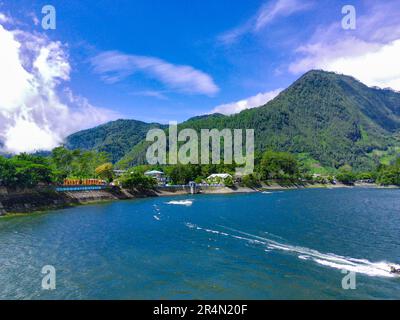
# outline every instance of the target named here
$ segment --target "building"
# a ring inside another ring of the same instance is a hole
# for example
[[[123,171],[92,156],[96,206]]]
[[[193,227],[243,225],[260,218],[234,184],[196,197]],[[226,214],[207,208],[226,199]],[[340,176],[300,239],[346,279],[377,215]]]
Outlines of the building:
[[[215,184],[219,184],[224,183],[227,178],[228,178],[232,179],[232,175],[231,175],[227,173],[215,173],[217,174],[212,174],[206,179],[208,183]]]
[[[151,171],[147,171],[143,174],[146,176],[148,176],[154,178],[158,183],[159,184],[163,185],[166,184],[167,180],[164,173],[162,171],[152,170]]]
[[[231,175],[227,173],[215,173],[217,174],[212,174],[206,179],[213,179],[218,178],[225,179],[229,177],[232,178],[232,175]]]

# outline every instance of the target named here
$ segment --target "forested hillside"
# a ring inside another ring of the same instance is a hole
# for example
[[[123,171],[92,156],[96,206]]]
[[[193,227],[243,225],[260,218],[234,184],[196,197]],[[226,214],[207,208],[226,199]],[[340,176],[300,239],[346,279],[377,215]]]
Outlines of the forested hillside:
[[[269,149],[300,154],[319,165],[334,168],[338,168],[347,164],[359,170],[369,169],[376,166],[382,160],[397,156],[399,144],[398,133],[400,129],[400,93],[386,89],[370,88],[351,77],[323,71],[309,71],[266,105],[229,116],[217,114],[192,118],[180,124],[179,128],[209,129],[238,128],[255,130],[256,151],[262,152]],[[149,127],[158,125],[141,123],[131,120],[121,120],[81,132],[69,137],[67,146],[111,152],[113,160],[119,160],[118,165],[124,167],[144,163],[147,144],[143,140]]]
[[[115,162],[119,160],[137,144],[144,139],[145,139],[147,131],[153,128],[164,128],[164,126],[156,123],[149,123],[133,120],[116,120],[94,128],[78,132],[69,136],[66,140],[66,147],[70,149],[97,150],[96,151],[109,153],[112,161]]]

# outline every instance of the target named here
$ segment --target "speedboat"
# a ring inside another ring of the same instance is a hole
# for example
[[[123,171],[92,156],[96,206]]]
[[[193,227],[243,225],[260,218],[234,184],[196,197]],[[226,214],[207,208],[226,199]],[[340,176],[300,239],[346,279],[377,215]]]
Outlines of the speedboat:
[[[390,269],[390,273],[400,275],[400,268],[397,269],[393,266],[391,266]]]

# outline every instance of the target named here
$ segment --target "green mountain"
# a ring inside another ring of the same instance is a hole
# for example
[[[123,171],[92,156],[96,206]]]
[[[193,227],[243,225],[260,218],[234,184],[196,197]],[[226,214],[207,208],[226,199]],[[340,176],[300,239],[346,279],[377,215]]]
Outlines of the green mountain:
[[[269,149],[299,153],[308,160],[322,166],[338,168],[346,163],[359,170],[372,168],[378,164],[381,159],[389,157],[399,151],[400,142],[400,93],[386,89],[370,88],[351,77],[328,72],[314,70],[307,73],[278,95],[275,99],[260,107],[243,111],[238,114],[227,116],[216,114],[192,118],[180,124],[178,128],[209,129],[238,128],[255,130],[256,151],[263,151]],[[131,147],[122,149],[125,143],[114,139],[115,146],[108,145],[110,150],[120,149],[115,159],[123,154],[118,163],[121,168],[144,163],[146,150],[148,143],[138,140],[130,144]],[[104,139],[111,143],[113,139]]]
[[[269,148],[276,150],[298,153],[307,153],[325,166],[338,167],[346,163],[358,168],[373,166],[373,160],[369,154],[374,149],[386,149],[395,144],[394,133],[400,129],[400,94],[392,91],[370,88],[351,77],[320,71],[311,71],[303,76],[273,100],[261,107],[244,111],[239,114],[221,119],[196,121],[189,120],[184,126],[202,128],[200,127],[255,128],[255,134],[256,150],[262,151]]]
[[[93,128],[77,132],[67,137],[65,142],[65,146],[70,149],[79,149],[103,151],[109,153],[113,162],[117,162],[137,144],[144,139],[145,139],[147,131],[153,128],[163,128],[167,127],[157,123],[149,123],[133,120],[116,120]]]

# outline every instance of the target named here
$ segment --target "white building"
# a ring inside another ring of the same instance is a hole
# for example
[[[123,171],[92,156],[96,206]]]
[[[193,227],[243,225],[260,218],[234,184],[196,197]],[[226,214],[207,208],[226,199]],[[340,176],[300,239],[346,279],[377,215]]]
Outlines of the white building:
[[[218,178],[225,179],[229,177],[231,178],[233,177],[229,174],[227,173],[215,173],[217,174],[212,174],[206,179],[213,179]]]
[[[232,180],[232,175],[231,175],[227,173],[215,173],[217,174],[212,174],[206,179],[208,183],[215,184],[219,184],[224,183],[224,182],[227,178],[231,178]]]
[[[152,177],[152,178],[156,179],[156,181],[160,184],[165,184],[167,180],[166,179],[165,175],[162,171],[152,170],[151,171],[147,171],[143,174],[146,176]]]

